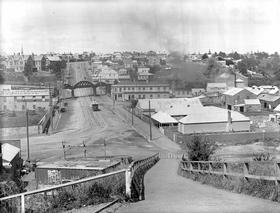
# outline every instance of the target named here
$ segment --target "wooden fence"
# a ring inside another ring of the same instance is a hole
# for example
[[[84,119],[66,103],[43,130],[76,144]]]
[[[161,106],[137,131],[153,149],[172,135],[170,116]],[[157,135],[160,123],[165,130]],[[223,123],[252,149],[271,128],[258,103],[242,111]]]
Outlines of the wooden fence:
[[[42,189],[35,190],[0,198],[0,212],[2,212],[1,208],[5,209],[5,206],[11,207],[13,208],[4,212],[19,212],[24,213],[26,209],[27,196],[36,195],[44,195],[45,197],[49,196],[53,196],[57,194],[60,189],[70,187],[76,187],[83,184],[88,183],[93,183],[99,180],[110,177],[121,175],[124,184],[126,195],[130,199],[132,195],[136,195],[140,196],[140,193],[143,188],[141,185],[143,182],[143,177],[137,177],[137,175],[142,175],[143,173],[139,174],[138,170],[139,171],[146,171],[154,165],[159,159],[159,152],[158,154],[139,160],[135,161],[131,163],[128,169],[124,169],[104,174],[75,181],[46,188]]]
[[[182,160],[180,163],[180,168],[184,171],[191,172],[189,173],[211,174],[223,176],[224,178],[233,177],[243,178],[243,179],[248,181],[250,179],[262,180],[273,181],[278,191],[278,186],[280,182],[280,162],[270,161],[259,161],[237,162],[231,162],[223,161],[225,162],[213,161],[190,161]],[[253,167],[253,163],[255,168],[256,165],[263,168],[267,168],[267,174],[264,175],[260,172],[256,172],[257,170],[253,171],[259,174],[253,174],[251,167]],[[230,169],[231,165],[238,165],[238,169]]]

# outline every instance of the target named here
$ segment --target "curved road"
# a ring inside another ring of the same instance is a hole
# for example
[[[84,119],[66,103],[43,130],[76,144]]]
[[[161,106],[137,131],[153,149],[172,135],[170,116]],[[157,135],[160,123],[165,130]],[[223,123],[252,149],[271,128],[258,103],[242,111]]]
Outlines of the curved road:
[[[178,163],[175,159],[161,159],[145,176],[145,199],[146,200],[128,204],[122,207],[117,210],[118,213],[201,213],[205,212],[210,213],[225,213],[223,212],[232,213],[240,212],[257,213],[280,213],[280,204],[278,203],[241,194],[234,193],[212,187],[212,186],[205,185],[177,175]]]

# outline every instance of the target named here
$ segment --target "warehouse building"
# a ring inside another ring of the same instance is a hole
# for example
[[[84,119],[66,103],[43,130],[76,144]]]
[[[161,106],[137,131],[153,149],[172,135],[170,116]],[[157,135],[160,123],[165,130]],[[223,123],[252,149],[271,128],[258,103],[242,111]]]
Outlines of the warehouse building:
[[[37,88],[25,86],[20,87],[16,86],[8,85],[1,85],[0,88],[0,110],[5,111],[9,110],[12,111],[23,111],[27,109],[32,110],[47,109],[49,105],[50,95],[49,96],[50,93],[48,88]]]

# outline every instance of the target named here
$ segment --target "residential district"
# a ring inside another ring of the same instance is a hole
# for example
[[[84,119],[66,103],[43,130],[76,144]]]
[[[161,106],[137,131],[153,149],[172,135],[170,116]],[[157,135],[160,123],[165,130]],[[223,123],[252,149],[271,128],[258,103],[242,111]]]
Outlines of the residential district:
[[[0,88],[0,143],[1,197],[24,192],[41,195],[43,191],[32,191],[40,189],[46,189],[45,193],[58,193],[57,188],[50,190],[50,186],[63,187],[84,179],[130,167],[130,163],[160,153],[156,158],[172,158],[183,159],[189,155],[188,145],[196,136],[214,142],[216,148],[205,160],[239,162],[257,161],[278,162],[280,149],[279,137],[280,133],[280,57],[278,53],[252,52],[247,54],[216,52],[181,54],[174,52],[116,52],[108,54],[98,54],[93,52],[73,53],[26,54],[22,50],[18,53],[0,56],[1,83]],[[37,205],[28,202],[28,194],[22,195],[24,204],[11,204],[5,199],[1,205],[3,212],[16,212],[15,208],[24,208],[33,212],[50,211],[41,199]],[[250,173],[250,178],[272,175],[272,185],[280,180],[279,173],[279,164],[276,163],[276,173]],[[273,187],[265,198],[272,200],[279,198]],[[126,188],[126,195],[132,197],[130,190],[138,190],[134,184],[131,188]],[[198,164],[198,170],[202,173],[205,168]],[[223,177],[230,175],[228,170],[224,170]],[[274,204],[262,204],[264,208]],[[61,211],[67,209],[58,205]],[[227,169],[227,164],[222,168]]]

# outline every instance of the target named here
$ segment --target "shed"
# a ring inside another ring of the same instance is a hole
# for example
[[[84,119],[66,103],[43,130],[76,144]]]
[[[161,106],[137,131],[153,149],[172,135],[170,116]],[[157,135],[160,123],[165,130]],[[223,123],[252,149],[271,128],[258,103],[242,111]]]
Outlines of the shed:
[[[177,125],[178,123],[178,121],[165,112],[160,111],[158,112],[151,116],[151,117],[154,121],[156,125],[156,126],[160,127],[158,126],[170,126]]]
[[[261,94],[258,96],[258,100],[259,99],[261,103],[262,109],[267,110],[272,110],[277,107],[280,103],[280,97],[279,95],[265,94]]]
[[[261,104],[259,100],[260,99],[246,99],[244,100],[245,108],[245,112],[260,112],[261,110]]]
[[[212,106],[204,107],[199,113],[196,112],[192,113],[185,117],[179,120],[178,131],[184,134],[201,133],[227,132],[230,131],[250,131],[250,119],[238,112]]]

